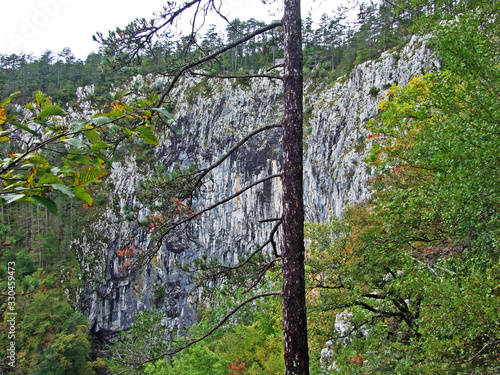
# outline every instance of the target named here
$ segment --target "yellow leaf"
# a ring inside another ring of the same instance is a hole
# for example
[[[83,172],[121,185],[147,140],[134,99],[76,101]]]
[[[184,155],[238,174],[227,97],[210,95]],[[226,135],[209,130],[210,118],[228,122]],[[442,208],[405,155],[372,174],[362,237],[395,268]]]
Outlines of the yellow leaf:
[[[2,125],[5,121],[7,119],[6,114],[5,107],[3,106],[4,107],[0,107],[0,125]]]

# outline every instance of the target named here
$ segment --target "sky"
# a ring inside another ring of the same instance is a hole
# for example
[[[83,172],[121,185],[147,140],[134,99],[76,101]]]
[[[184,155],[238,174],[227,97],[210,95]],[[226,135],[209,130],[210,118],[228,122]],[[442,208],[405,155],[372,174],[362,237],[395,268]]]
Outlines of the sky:
[[[2,20],[0,24],[0,54],[9,54],[32,53],[37,57],[47,50],[59,52],[68,46],[76,57],[84,60],[91,51],[97,52],[100,45],[91,38],[98,30],[106,36],[109,30],[114,30],[118,27],[124,27],[135,18],[140,17],[150,18],[154,12],[162,11],[162,6],[166,4],[167,0],[30,0],[4,1],[2,5]],[[274,4],[266,7],[261,4],[261,0],[221,0],[226,13],[229,19],[239,18],[245,20],[253,17],[267,22],[281,17],[282,1],[278,1]],[[302,0],[302,14],[304,19],[310,11],[318,17],[323,13],[333,14],[340,0]]]

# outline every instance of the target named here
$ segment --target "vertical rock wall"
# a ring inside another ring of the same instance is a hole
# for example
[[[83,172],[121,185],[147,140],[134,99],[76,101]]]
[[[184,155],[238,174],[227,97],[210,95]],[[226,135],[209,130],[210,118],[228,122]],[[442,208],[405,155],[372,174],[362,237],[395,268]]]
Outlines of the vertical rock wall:
[[[191,295],[192,279],[178,268],[205,254],[228,264],[234,264],[245,252],[266,241],[272,224],[259,221],[280,216],[280,180],[274,179],[249,190],[237,198],[204,215],[192,225],[191,234],[195,241],[190,241],[180,232],[169,235],[155,258],[145,270],[131,274],[120,274],[116,251],[132,240],[144,248],[153,245],[149,236],[134,224],[126,221],[124,207],[134,205],[138,183],[149,176],[154,165],[165,165],[168,170],[176,163],[185,168],[195,161],[200,168],[209,165],[251,130],[281,121],[282,83],[265,79],[243,84],[230,81],[187,80],[177,91],[175,108],[176,122],[171,137],[165,138],[151,161],[142,164],[131,155],[124,157],[122,162],[115,163],[107,183],[112,191],[109,203],[99,220],[76,244],[84,271],[85,287],[80,294],[80,301],[91,321],[93,331],[99,334],[115,332],[131,324],[136,311],[156,307],[164,311],[166,326],[181,328],[195,321],[196,297]],[[377,105],[392,83],[404,85],[412,78],[430,69],[433,63],[432,54],[425,46],[425,40],[415,38],[399,53],[384,53],[379,59],[357,66],[349,76],[332,84],[307,85],[305,92],[306,127],[304,176],[306,220],[320,222],[341,215],[346,205],[366,198],[369,193],[365,183],[373,174],[363,161],[370,149],[365,123],[378,112]],[[254,137],[215,170],[200,202],[207,206],[266,176],[280,172],[281,130],[274,129]]]

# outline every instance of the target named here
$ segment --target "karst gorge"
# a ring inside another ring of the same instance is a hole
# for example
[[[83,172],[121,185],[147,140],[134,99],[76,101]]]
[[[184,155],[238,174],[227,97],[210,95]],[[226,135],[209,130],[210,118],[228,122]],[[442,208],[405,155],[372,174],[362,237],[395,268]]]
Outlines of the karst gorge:
[[[199,12],[220,11],[225,6],[209,0],[169,2],[154,21],[138,20],[105,36],[96,34],[102,48],[82,62],[68,50],[41,55],[0,55],[1,194],[0,257],[2,374],[494,374],[500,372],[499,199],[500,92],[499,3],[488,1],[422,0],[347,4],[335,14],[297,16],[298,0],[284,0],[285,17],[270,23],[236,19],[178,39],[167,32],[171,22],[196,5]],[[287,309],[302,282],[308,326],[297,328]],[[295,173],[300,163],[302,197],[288,194],[289,176]],[[290,225],[304,218],[302,238],[287,244]],[[300,158],[290,164],[289,139],[295,139]],[[288,266],[303,257],[299,276],[290,276]],[[290,136],[292,119],[298,119],[301,131]],[[303,242],[305,251],[287,250],[297,242]],[[304,357],[291,365],[286,354]],[[355,8],[356,21],[343,17]],[[306,337],[306,344],[296,344],[299,336]]]

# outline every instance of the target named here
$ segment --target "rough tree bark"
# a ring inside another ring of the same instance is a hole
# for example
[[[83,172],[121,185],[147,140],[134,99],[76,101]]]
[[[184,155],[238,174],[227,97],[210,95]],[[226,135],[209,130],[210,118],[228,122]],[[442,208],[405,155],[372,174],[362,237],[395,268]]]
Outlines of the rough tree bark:
[[[285,68],[284,81],[284,115],[282,127],[283,131],[283,194],[282,198],[283,206],[283,244],[282,259],[283,285],[282,289],[283,301],[284,347],[285,375],[299,375],[309,374],[309,358],[308,354],[304,259],[305,250],[304,243],[303,170],[303,104],[302,44],[301,27],[300,0],[285,0],[283,24],[284,30]]]
[[[302,36],[300,0],[284,0],[284,16],[282,20],[261,28],[246,36],[195,62],[179,67],[177,72],[171,76],[171,82],[158,101],[157,106],[161,105],[182,76],[206,62],[215,59],[222,53],[235,47],[257,35],[282,25],[284,29],[285,66],[283,79],[284,85],[284,114],[281,126],[283,133],[282,143],[283,147],[282,182],[283,189],[282,198],[282,218],[272,231],[268,243],[272,244],[277,258],[268,265],[272,265],[279,257],[274,246],[274,235],[279,225],[282,224],[282,251],[281,255],[283,279],[282,291],[271,292],[257,295],[246,300],[231,312],[228,316],[232,315],[244,304],[262,296],[273,295],[282,295],[283,303],[284,349],[285,375],[309,375],[309,357],[308,353],[304,258],[305,254],[304,238],[303,175],[303,111]],[[130,45],[135,46],[131,51],[133,59],[154,34],[185,10],[196,4],[200,5],[202,0],[194,0],[185,3],[181,8],[171,10],[169,20],[143,34],[130,36],[132,44],[128,43],[119,36],[105,42],[114,49],[123,53],[129,51]],[[142,363],[150,362],[177,352],[208,336],[224,323],[225,317],[217,326],[206,335],[172,351],[166,352],[155,358],[123,363],[140,367]],[[173,228],[191,220],[198,215],[234,198],[242,191],[190,216],[177,221],[167,227],[163,227],[162,239]],[[250,138],[249,136],[233,148],[217,162],[199,174],[194,185],[198,188],[207,173],[219,165],[233,152]],[[246,261],[234,267],[225,267],[225,270],[239,269]],[[251,288],[255,286],[269,268],[267,267]],[[261,128],[257,132],[277,126],[272,125]],[[207,0],[206,5],[212,4],[212,0]],[[265,179],[280,177],[278,174]],[[264,181],[255,181],[251,186]]]

